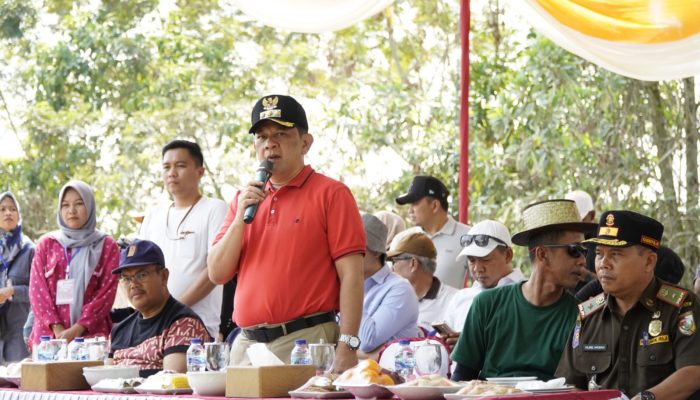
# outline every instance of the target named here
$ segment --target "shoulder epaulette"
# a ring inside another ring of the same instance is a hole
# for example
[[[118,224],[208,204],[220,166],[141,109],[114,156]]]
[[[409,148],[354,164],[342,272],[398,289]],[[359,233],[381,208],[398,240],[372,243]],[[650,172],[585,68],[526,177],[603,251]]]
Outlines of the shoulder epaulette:
[[[580,319],[582,320],[599,310],[602,309],[605,304],[605,297],[604,292],[583,302],[578,305]]]
[[[680,309],[689,292],[681,288],[673,286],[666,284],[662,284],[657,293],[656,297],[662,301],[672,305]]]

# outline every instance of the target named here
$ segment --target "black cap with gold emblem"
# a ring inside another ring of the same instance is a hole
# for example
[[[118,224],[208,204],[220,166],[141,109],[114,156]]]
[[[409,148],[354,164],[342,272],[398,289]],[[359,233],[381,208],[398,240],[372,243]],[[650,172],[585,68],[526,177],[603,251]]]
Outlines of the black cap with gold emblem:
[[[273,95],[264,96],[258,100],[253,108],[251,116],[251,127],[248,133],[255,133],[260,123],[269,120],[289,128],[296,127],[301,127],[308,131],[308,124],[304,108],[293,97],[284,95]]]
[[[123,269],[132,267],[156,264],[160,266],[165,267],[164,255],[161,249],[153,242],[146,240],[136,240],[120,252],[120,261],[119,266],[112,271],[113,274],[118,274]]]
[[[593,243],[606,246],[621,247],[636,245],[640,245],[656,251],[660,248],[660,244],[664,228],[662,224],[654,219],[632,211],[614,210],[602,214],[599,224],[597,236],[587,240],[583,243]]]

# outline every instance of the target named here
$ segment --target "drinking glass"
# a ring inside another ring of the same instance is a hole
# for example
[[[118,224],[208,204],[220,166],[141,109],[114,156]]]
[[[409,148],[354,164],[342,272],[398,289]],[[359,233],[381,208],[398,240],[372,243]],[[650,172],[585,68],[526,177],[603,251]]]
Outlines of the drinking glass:
[[[205,343],[204,346],[205,347],[207,370],[212,371],[222,371],[228,366],[230,349],[228,343],[224,342],[213,342],[211,343]]]
[[[415,368],[415,373],[422,376],[424,375],[439,374],[441,369],[442,357],[441,349],[439,344],[431,343],[422,343],[414,350]]]
[[[335,359],[335,349],[333,344],[323,343],[313,343],[309,345],[312,362],[316,367],[316,375],[322,375],[331,372]]]

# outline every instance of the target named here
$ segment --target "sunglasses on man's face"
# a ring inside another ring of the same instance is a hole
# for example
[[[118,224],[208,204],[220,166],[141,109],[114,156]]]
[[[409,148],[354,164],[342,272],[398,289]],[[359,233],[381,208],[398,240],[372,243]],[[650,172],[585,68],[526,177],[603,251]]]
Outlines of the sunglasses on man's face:
[[[589,248],[577,243],[573,244],[549,245],[542,245],[542,247],[559,248],[563,247],[567,249],[567,254],[573,258],[586,257]]]
[[[505,242],[497,238],[484,234],[478,234],[474,235],[466,234],[461,236],[460,241],[461,246],[465,247],[469,246],[473,241],[477,246],[482,247],[487,247],[489,240],[493,240],[505,246],[508,246]]]

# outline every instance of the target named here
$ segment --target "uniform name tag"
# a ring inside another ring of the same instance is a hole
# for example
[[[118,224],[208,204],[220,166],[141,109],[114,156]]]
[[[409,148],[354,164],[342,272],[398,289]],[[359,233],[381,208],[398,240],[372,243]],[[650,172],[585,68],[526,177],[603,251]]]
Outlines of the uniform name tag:
[[[608,345],[606,344],[584,344],[583,349],[584,352],[603,352],[607,351]]]

